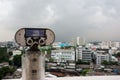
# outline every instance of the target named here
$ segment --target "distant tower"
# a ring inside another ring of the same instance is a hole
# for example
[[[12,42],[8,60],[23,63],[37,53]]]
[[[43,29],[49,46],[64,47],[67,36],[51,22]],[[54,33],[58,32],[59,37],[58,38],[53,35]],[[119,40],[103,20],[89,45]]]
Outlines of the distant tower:
[[[84,45],[85,45],[85,39],[83,38],[77,37],[76,41],[77,45],[81,45],[79,46]]]

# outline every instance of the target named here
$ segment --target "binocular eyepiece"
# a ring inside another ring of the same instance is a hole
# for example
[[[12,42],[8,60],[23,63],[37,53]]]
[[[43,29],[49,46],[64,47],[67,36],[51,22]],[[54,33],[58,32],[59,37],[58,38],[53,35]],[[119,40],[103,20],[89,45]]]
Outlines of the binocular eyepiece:
[[[23,28],[19,29],[16,33],[15,36],[16,43],[18,43],[18,45],[25,47],[25,46],[35,49],[39,48],[37,47],[39,46],[45,46],[50,45],[54,42],[55,38],[55,35],[53,31],[47,28]]]
[[[37,45],[44,46],[45,46],[46,41],[46,37],[30,37],[26,38],[26,45],[32,47],[36,46],[37,47],[39,46]]]

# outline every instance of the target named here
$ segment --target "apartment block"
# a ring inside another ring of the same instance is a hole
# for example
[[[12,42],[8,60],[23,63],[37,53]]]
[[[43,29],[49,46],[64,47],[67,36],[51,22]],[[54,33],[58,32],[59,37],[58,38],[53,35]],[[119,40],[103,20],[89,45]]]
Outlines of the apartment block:
[[[75,61],[75,51],[73,50],[67,50],[61,49],[59,50],[52,50],[51,54],[51,58],[55,59],[54,60],[54,62],[64,62],[71,61]]]

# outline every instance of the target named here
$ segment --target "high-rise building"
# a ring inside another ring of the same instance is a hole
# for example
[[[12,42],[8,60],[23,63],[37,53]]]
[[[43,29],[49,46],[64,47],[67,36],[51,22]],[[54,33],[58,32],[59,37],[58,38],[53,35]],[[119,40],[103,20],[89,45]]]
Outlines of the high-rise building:
[[[82,60],[82,46],[78,46],[77,48],[76,46],[76,62],[78,59]]]
[[[77,37],[76,41],[77,43],[77,45],[85,45],[85,39],[80,37]]]
[[[70,43],[72,46],[80,46],[85,45],[86,42],[84,38],[80,37],[78,37],[76,38],[71,40]]]

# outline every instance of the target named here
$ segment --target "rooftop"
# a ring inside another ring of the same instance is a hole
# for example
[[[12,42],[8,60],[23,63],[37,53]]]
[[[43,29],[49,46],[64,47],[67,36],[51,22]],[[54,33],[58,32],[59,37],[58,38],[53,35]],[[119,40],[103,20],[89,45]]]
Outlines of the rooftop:
[[[120,76],[86,76],[88,77],[84,76],[80,76],[82,77],[66,77],[52,78],[45,78],[45,80],[120,80]],[[23,80],[21,79],[2,79],[5,80]]]

